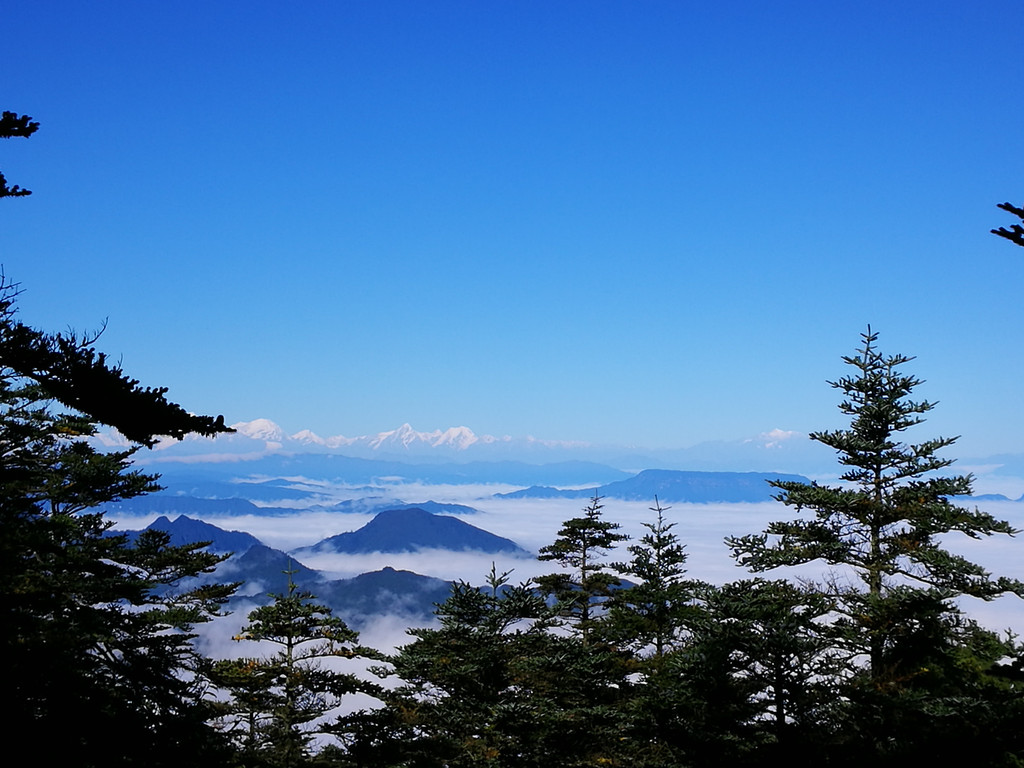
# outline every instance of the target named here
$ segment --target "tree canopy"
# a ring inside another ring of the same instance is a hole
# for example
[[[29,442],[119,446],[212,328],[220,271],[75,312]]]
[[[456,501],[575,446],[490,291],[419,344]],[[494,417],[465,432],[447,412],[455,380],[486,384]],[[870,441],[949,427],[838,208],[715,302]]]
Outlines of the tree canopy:
[[[215,762],[221,754],[219,738],[208,724],[210,713],[201,674],[202,661],[191,646],[192,628],[216,615],[235,585],[178,587],[184,579],[211,571],[222,558],[205,552],[201,543],[171,547],[167,533],[147,531],[136,539],[114,532],[103,514],[103,505],[156,490],[156,478],[131,467],[132,449],[107,453],[97,451],[86,439],[95,433],[95,423],[83,414],[54,412],[51,390],[27,371],[0,367],[0,526],[5,531],[0,541],[0,678],[10,701],[19,701],[7,721],[13,731],[35,744],[51,743],[77,765],[135,765],[151,754],[150,765]],[[160,418],[135,423],[132,433],[146,436],[178,416],[175,405],[167,415],[156,398],[150,405]],[[8,333],[16,324],[9,300],[0,314],[0,357],[6,357]],[[115,409],[120,391],[97,392]],[[130,398],[139,398],[144,390],[134,389]],[[73,392],[78,379],[67,381]]]
[[[968,475],[943,476],[937,473],[953,464],[951,459],[940,457],[937,452],[953,444],[957,438],[934,438],[915,445],[901,442],[902,433],[924,421],[924,415],[934,407],[931,402],[911,399],[912,392],[922,381],[900,369],[913,358],[901,355],[883,356],[876,347],[878,335],[869,329],[857,354],[842,358],[856,372],[831,383],[844,397],[838,409],[852,420],[848,429],[811,433],[811,438],[834,449],[845,471],[839,476],[845,485],[833,486],[786,481],[771,483],[781,491],[778,500],[800,512],[807,510],[814,516],[770,524],[764,533],[727,539],[738,562],[756,572],[819,561],[850,569],[871,601],[881,600],[898,587],[912,584],[933,589],[946,598],[964,595],[989,599],[1009,591],[1024,596],[1024,584],[1005,578],[992,578],[984,568],[949,550],[941,536],[954,532],[973,538],[1017,532],[1010,525],[974,508],[958,504],[953,499],[970,494],[972,478]],[[869,631],[872,665],[878,664],[886,639]]]
[[[584,510],[583,516],[570,519],[564,522],[554,542],[540,549],[538,560],[554,561],[571,571],[540,576],[536,580],[538,586],[557,600],[565,616],[571,618],[585,642],[594,623],[594,613],[611,594],[611,590],[621,582],[611,571],[601,558],[627,537],[619,532],[620,524],[603,519],[601,498],[595,495]]]

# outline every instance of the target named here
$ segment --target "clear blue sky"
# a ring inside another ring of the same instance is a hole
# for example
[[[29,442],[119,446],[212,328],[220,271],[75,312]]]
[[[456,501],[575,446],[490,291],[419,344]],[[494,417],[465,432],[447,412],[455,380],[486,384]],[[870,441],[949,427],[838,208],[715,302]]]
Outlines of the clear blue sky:
[[[1024,3],[1003,2],[467,2],[42,2],[10,4],[3,12],[3,108],[30,115],[43,125],[35,137],[0,144],[0,171],[35,194],[0,204],[0,259],[8,277],[23,284],[22,318],[48,330],[108,328],[99,344],[146,384],[165,386],[185,407],[238,421],[267,416],[288,429],[354,436],[389,429],[406,420],[422,431],[464,424],[481,433],[674,447],[780,429],[807,431],[842,424],[829,386],[868,324],[881,332],[882,350],[917,355],[911,370],[929,381],[921,393],[941,402],[920,436],[962,434],[961,450],[976,453],[1024,449],[1024,411],[1021,407],[1024,251],[987,233],[1012,221],[995,203],[1024,203],[1024,104],[1022,93]]]

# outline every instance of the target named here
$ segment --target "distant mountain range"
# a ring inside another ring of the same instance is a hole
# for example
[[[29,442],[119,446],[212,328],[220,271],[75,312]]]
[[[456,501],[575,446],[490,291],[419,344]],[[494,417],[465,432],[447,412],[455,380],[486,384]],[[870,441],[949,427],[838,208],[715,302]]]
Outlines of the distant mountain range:
[[[776,429],[745,440],[706,442],[688,448],[656,449],[622,445],[600,445],[579,441],[549,440],[526,437],[479,435],[464,426],[420,432],[408,424],[372,435],[322,437],[308,429],[289,434],[269,418],[233,424],[236,433],[209,438],[192,435],[180,441],[166,440],[157,444],[155,451],[144,455],[145,461],[156,463],[200,461],[249,461],[275,454],[293,455],[310,454],[343,456],[353,459],[395,460],[407,463],[438,462],[497,462],[506,461],[548,464],[567,461],[603,464],[627,471],[651,467],[714,471],[779,471],[817,473],[835,468],[832,451],[810,440],[804,434]],[[96,439],[107,447],[125,444],[118,434],[103,433]]]
[[[332,483],[344,483],[366,496],[380,494],[383,486],[401,483],[530,485],[535,484],[594,485],[630,477],[633,473],[592,462],[575,461],[534,464],[516,461],[422,462],[357,458],[335,454],[268,454],[242,461],[206,461],[198,456],[187,462],[165,462],[157,453],[139,453],[134,461],[143,469],[160,473],[163,486],[180,495],[251,498],[267,502],[289,499],[315,498],[318,490],[316,483],[303,483],[301,479]]]
[[[769,473],[696,472],[668,470],[645,470],[630,478],[606,484],[596,488],[563,490],[542,486],[535,486],[515,492],[495,494],[502,498],[590,498],[596,496],[633,501],[650,501],[657,497],[660,501],[690,503],[753,503],[771,500],[776,491],[769,485],[769,481],[777,480],[809,483],[804,476]]]
[[[605,477],[605,483],[578,483],[580,466],[562,464],[534,466],[502,462],[495,464],[407,465],[358,459],[357,477],[344,473],[350,460],[342,456],[266,456],[245,469],[259,469],[260,482],[189,480],[187,476],[193,465],[176,466],[160,480],[168,485],[164,491],[107,505],[108,512],[124,515],[187,515],[195,517],[245,516],[285,516],[295,513],[295,506],[332,513],[377,513],[386,510],[418,508],[431,513],[474,515],[478,510],[466,505],[428,501],[411,503],[395,498],[392,492],[402,485],[383,485],[413,475],[426,484],[456,483],[453,473],[465,483],[485,477],[501,477],[507,485],[525,485],[521,490],[495,493],[496,498],[588,498],[597,496],[634,501],[652,501],[656,496],[663,501],[687,503],[770,501],[774,493],[769,480],[809,481],[805,476],[779,473],[704,472],[652,469],[630,474],[598,465],[587,465],[585,477]],[[367,495],[339,501],[310,478],[329,477],[335,482],[379,482],[356,489]],[[374,463],[385,475],[375,480],[364,475]],[[239,465],[215,465],[223,471],[238,471]],[[267,497],[276,497],[276,503],[267,503]],[[297,473],[308,479],[296,480]]]
[[[209,551],[221,553],[234,552],[230,559],[220,564],[214,574],[204,576],[200,581],[242,582],[229,607],[233,608],[271,603],[273,594],[287,594],[290,579],[302,589],[312,592],[318,601],[330,607],[335,614],[357,629],[375,616],[386,615],[399,616],[411,625],[423,625],[432,620],[435,604],[447,600],[452,582],[388,567],[347,579],[326,580],[321,573],[305,566],[292,554],[269,547],[248,533],[225,530],[183,515],[171,520],[163,516],[147,527],[168,532],[174,545],[210,541]],[[137,536],[139,531],[129,531],[129,536]],[[394,523],[401,524],[403,518],[397,517]],[[380,527],[387,527],[386,519]],[[399,536],[395,530],[391,537]]]
[[[271,420],[259,419],[235,424],[236,433],[207,438],[191,435],[180,441],[162,440],[155,450],[138,452],[134,460],[144,470],[160,473],[168,495],[218,499],[239,498],[254,502],[266,514],[299,506],[339,504],[337,494],[323,494],[323,483],[345,484],[354,510],[370,497],[391,504],[394,486],[401,484],[500,484],[523,487],[522,498],[574,496],[566,488],[602,488],[634,477],[642,470],[661,470],[812,477],[831,483],[840,469],[833,451],[799,433],[777,429],[746,440],[708,442],[682,449],[650,450],[626,446],[599,446],[586,443],[477,435],[465,426],[423,433],[407,425],[371,436],[322,438],[308,429],[289,435]],[[1024,477],[1024,454],[962,459],[956,466],[978,478],[976,485],[984,494],[1012,488],[1017,497]],[[105,447],[123,445],[123,438],[109,432],[94,439]],[[692,494],[678,500],[713,500],[691,485]],[[167,508],[167,512],[201,513],[198,509]],[[249,514],[241,504],[231,513]],[[754,495],[721,497],[752,500]],[[629,491],[611,488],[608,496]]]
[[[316,454],[273,454],[241,463],[171,463],[159,466],[165,491],[106,505],[105,510],[119,516],[182,515],[198,518],[233,516],[291,516],[299,509],[341,514],[376,514],[385,510],[416,508],[435,514],[471,516],[479,513],[473,506],[427,500],[410,502],[397,496],[406,486],[421,494],[425,485],[490,485],[519,486],[518,490],[494,492],[494,497],[504,499],[584,499],[596,496],[631,501],[653,501],[655,497],[667,503],[751,503],[771,501],[777,491],[768,482],[774,480],[810,482],[805,475],[776,472],[726,472],[650,469],[631,474],[605,465],[583,462],[562,462],[537,466],[519,462],[480,462],[437,464],[417,464]],[[1003,495],[987,494],[977,500],[1009,500]]]
[[[258,505],[247,499],[236,496],[206,498],[175,493],[171,489],[104,505],[104,510],[119,515],[135,516],[160,515],[182,515],[194,517],[255,516],[292,516],[296,510],[292,507],[266,506]],[[337,503],[307,506],[303,509],[342,514],[376,514],[384,510],[417,507],[431,513],[453,515],[471,515],[479,512],[475,508],[461,504],[436,502],[432,500],[415,503],[407,503],[393,497],[371,496]],[[226,483],[218,491],[246,495],[252,484]],[[306,498],[315,498],[314,494],[308,493]]]

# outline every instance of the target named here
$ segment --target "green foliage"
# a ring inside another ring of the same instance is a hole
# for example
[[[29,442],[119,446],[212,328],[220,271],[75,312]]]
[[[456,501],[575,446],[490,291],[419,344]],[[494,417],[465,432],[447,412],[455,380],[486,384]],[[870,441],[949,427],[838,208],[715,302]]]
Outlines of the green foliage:
[[[595,621],[595,609],[611,595],[612,589],[620,584],[620,580],[609,571],[602,559],[616,544],[629,538],[617,532],[621,525],[602,519],[601,498],[595,496],[584,510],[584,516],[571,519],[563,523],[555,542],[540,549],[538,560],[555,561],[572,572],[541,576],[535,580],[540,589],[556,599],[563,615],[572,618],[582,638],[586,641]]]
[[[727,584],[709,597],[709,621],[702,629],[697,643],[714,642],[731,649],[732,675],[740,680],[748,692],[748,702],[756,707],[751,720],[761,726],[781,753],[822,739],[832,725],[836,695],[835,678],[842,668],[833,648],[827,619],[834,608],[834,600],[785,581],[754,579]]]
[[[649,531],[626,550],[633,556],[629,563],[615,563],[612,567],[622,575],[637,580],[632,586],[616,591],[608,602],[608,618],[602,630],[607,637],[636,653],[645,653],[648,649],[657,660],[684,640],[688,621],[696,610],[694,593],[698,585],[685,578],[687,553],[672,530],[676,525],[666,521],[664,514],[671,507],[662,507],[656,498],[652,511],[656,513],[656,521],[643,524]]]
[[[727,539],[739,562],[757,572],[820,561],[840,568],[800,600],[806,613],[815,600],[832,601],[809,613],[829,620],[814,619],[811,648],[826,668],[800,665],[817,671],[803,682],[830,681],[840,707],[812,713],[808,723],[826,730],[816,741],[829,744],[826,756],[836,765],[893,764],[914,760],[943,765],[966,747],[985,765],[1018,765],[1022,754],[1018,736],[1021,704],[1017,643],[982,629],[964,616],[954,600],[964,595],[989,600],[1007,592],[1024,596],[1024,585],[1012,579],[993,578],[985,569],[944,548],[951,533],[975,538],[1017,533],[1010,525],[980,511],[955,504],[952,498],[970,493],[971,477],[938,475],[952,462],[936,455],[956,438],[938,438],[914,445],[901,442],[902,432],[921,423],[934,404],[909,397],[920,381],[899,371],[912,358],[880,355],[870,328],[857,355],[843,358],[857,372],[832,384],[845,395],[839,409],[851,419],[849,429],[814,433],[810,437],[834,449],[844,470],[839,487],[778,481],[779,501],[814,516],[770,524],[765,533]],[[780,735],[805,719],[790,710]],[[810,702],[823,701],[812,687]],[[760,700],[771,701],[775,693],[766,691]],[[771,657],[761,650],[762,663]]]
[[[317,603],[312,592],[299,589],[291,580],[292,570],[287,594],[273,595],[273,602],[250,612],[247,624],[235,639],[268,643],[279,649],[267,659],[245,658],[217,662],[213,668],[213,680],[231,695],[230,702],[224,706],[221,721],[235,737],[242,765],[290,768],[313,764],[312,738],[323,731],[322,717],[338,706],[346,695],[371,688],[354,675],[326,668],[321,662],[327,659],[349,659],[374,652],[357,646],[358,634],[332,614],[329,608]]]
[[[661,657],[643,658],[639,667],[641,678],[632,690],[629,705],[629,741],[636,766],[666,766],[771,765],[783,757],[789,765],[819,758],[835,724],[835,660],[831,650],[827,628],[823,620],[831,608],[830,602],[786,582],[757,579],[732,583],[720,588],[705,584],[692,584],[684,638]]]
[[[614,765],[620,744],[623,670],[617,657],[607,649],[552,630],[557,614],[529,585],[507,586],[507,574],[498,575],[492,568],[487,589],[478,589],[462,581],[454,586],[450,599],[438,608],[439,628],[411,630],[416,640],[400,649],[379,672],[398,676],[404,684],[383,694],[385,708],[353,715],[339,724],[347,745],[351,766],[507,766],[524,767]]]
[[[880,670],[859,669],[842,689],[847,709],[837,747],[838,765],[862,765],[869,761],[883,765],[904,765],[911,759],[935,765],[952,765],[959,755],[969,754],[977,764],[996,766],[1018,766],[1024,763],[1024,739],[1020,727],[1024,713],[1020,669],[1021,649],[1012,638],[1003,638],[978,626],[935,590],[901,588],[892,590],[870,614],[888,641],[882,651]],[[860,597],[867,604],[874,600],[869,594]]]
[[[971,476],[944,477],[933,474],[953,463],[935,454],[956,438],[938,438],[912,446],[899,441],[900,433],[922,422],[934,404],[910,399],[911,392],[921,381],[898,370],[911,359],[901,355],[885,357],[874,348],[877,335],[868,331],[857,356],[843,358],[857,373],[832,384],[845,395],[839,409],[851,419],[850,429],[812,433],[811,438],[835,449],[846,471],[840,476],[846,485],[834,487],[794,482],[776,482],[781,503],[814,513],[814,518],[770,523],[765,533],[726,539],[739,563],[757,572],[819,560],[849,569],[872,598],[868,613],[854,609],[858,591],[832,585],[831,592],[842,599],[848,619],[863,629],[876,620],[871,617],[894,586],[910,583],[937,590],[944,596],[964,594],[989,599],[1008,591],[1024,595],[1024,585],[1012,579],[992,579],[984,568],[946,550],[938,537],[955,531],[976,539],[996,533],[1015,534],[1013,527],[985,513],[954,504],[950,498],[971,492]],[[878,670],[887,638],[876,631],[869,631],[871,668]]]
[[[78,415],[53,414],[44,388],[6,368],[0,372],[0,522],[5,534],[0,540],[0,677],[7,700],[20,702],[6,721],[14,733],[34,745],[51,744],[55,753],[74,755],[75,765],[111,765],[199,763],[220,756],[216,735],[206,724],[209,713],[199,659],[190,643],[192,627],[216,614],[234,585],[178,590],[181,580],[211,571],[221,559],[195,545],[172,547],[164,532],[147,531],[134,543],[112,532],[99,507],[155,489],[155,478],[130,469],[131,450],[101,455],[83,440],[94,432],[92,424]],[[11,321],[9,313],[0,317],[0,326]]]

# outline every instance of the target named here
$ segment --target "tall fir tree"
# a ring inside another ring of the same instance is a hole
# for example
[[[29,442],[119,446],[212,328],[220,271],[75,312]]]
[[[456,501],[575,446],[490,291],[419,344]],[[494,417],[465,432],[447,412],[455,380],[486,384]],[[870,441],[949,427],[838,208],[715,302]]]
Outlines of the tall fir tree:
[[[292,580],[295,571],[288,571],[288,590],[286,594],[274,594],[272,603],[253,610],[236,640],[266,643],[278,650],[266,658],[243,658],[219,662],[214,665],[213,679],[231,695],[220,719],[234,735],[241,765],[246,767],[295,768],[312,764],[315,752],[314,737],[324,732],[325,716],[340,705],[345,696],[372,688],[352,673],[330,668],[329,660],[354,658],[374,652],[358,647],[358,634],[332,613],[330,608],[317,602],[311,592],[300,589]]]
[[[834,449],[845,470],[840,478],[846,485],[827,486],[790,481],[772,482],[781,492],[776,499],[800,512],[810,510],[814,517],[770,524],[764,533],[726,539],[739,563],[756,572],[818,561],[848,569],[861,584],[861,589],[845,590],[833,581],[833,588],[839,592],[861,637],[867,637],[867,653],[873,674],[882,674],[882,657],[892,638],[889,626],[859,619],[875,612],[875,604],[905,583],[933,590],[943,599],[966,595],[988,600],[1009,591],[1024,596],[1024,584],[1007,578],[994,578],[982,567],[946,549],[942,536],[956,532],[972,538],[1017,533],[1009,524],[975,508],[955,504],[954,497],[970,495],[972,479],[969,475],[936,475],[953,463],[937,453],[955,442],[956,438],[938,438],[911,445],[900,441],[903,432],[923,422],[933,403],[909,399],[920,380],[899,370],[912,359],[903,355],[883,356],[876,348],[877,334],[869,331],[861,336],[863,344],[857,355],[843,358],[857,373],[831,383],[844,394],[839,410],[852,419],[848,429],[812,433],[810,438]]]
[[[379,673],[397,676],[403,683],[382,692],[384,707],[354,714],[339,722],[347,747],[342,766],[421,766],[457,768],[533,768],[620,765],[622,754],[622,689],[625,683],[619,660],[604,647],[553,630],[558,614],[530,584],[508,585],[508,573],[498,575],[493,568],[484,589],[463,582],[455,583],[450,598],[436,610],[440,627],[409,630],[415,641],[399,649]]]
[[[540,589],[557,600],[563,614],[570,619],[583,640],[587,641],[601,606],[611,594],[612,589],[620,584],[620,579],[613,574],[603,559],[618,543],[627,540],[627,536],[618,532],[620,525],[603,519],[601,498],[595,495],[584,509],[583,516],[570,519],[564,522],[554,542],[540,549],[538,559],[542,561],[554,561],[570,571],[541,576],[534,579]]]
[[[844,485],[827,486],[816,483],[775,482],[780,502],[808,516],[770,524],[764,533],[726,539],[739,563],[757,572],[821,561],[835,569],[814,588],[833,600],[837,616],[830,626],[835,647],[849,664],[837,678],[850,705],[845,715],[847,740],[835,761],[904,761],[909,754],[930,755],[940,763],[948,747],[930,748],[940,742],[931,726],[937,713],[957,709],[990,710],[1001,700],[1001,711],[1019,711],[1019,703],[1006,708],[1006,702],[1020,700],[1004,657],[1020,656],[1014,643],[982,629],[965,617],[955,601],[964,596],[989,600],[1009,592],[1024,597],[1024,583],[990,574],[985,568],[946,548],[958,534],[975,539],[1016,532],[1009,524],[975,508],[956,503],[956,497],[970,495],[972,479],[969,475],[943,475],[953,461],[937,455],[957,438],[936,438],[912,445],[902,441],[903,432],[922,423],[934,403],[910,398],[920,380],[901,371],[912,358],[901,355],[883,356],[876,347],[877,335],[868,330],[856,355],[843,358],[856,372],[831,384],[844,394],[839,410],[850,419],[850,428],[812,433],[811,438],[833,448],[845,470],[840,477]],[[968,743],[1001,744],[1002,715],[992,716],[983,724],[947,717],[942,733]]]
[[[597,627],[601,638],[624,654],[632,685],[624,690],[625,742],[629,745],[630,763],[637,768],[659,768],[683,763],[688,753],[681,745],[681,733],[690,733],[689,722],[683,723],[677,706],[679,689],[684,683],[673,662],[674,656],[691,644],[694,627],[700,624],[705,611],[705,586],[686,577],[687,555],[665,514],[669,510],[655,496],[654,521],[643,523],[648,532],[626,548],[631,556],[629,562],[615,563],[611,566],[628,581],[629,585],[614,592],[606,603],[608,615]]]
[[[606,631],[618,644],[630,647],[635,653],[649,655],[656,661],[685,640],[688,619],[699,609],[695,593],[698,584],[686,578],[687,555],[684,546],[673,531],[676,523],[666,521],[665,514],[671,507],[663,507],[655,496],[655,506],[650,509],[656,516],[654,521],[643,523],[648,532],[626,549],[632,556],[630,561],[611,565],[615,570],[633,583],[630,587],[616,591],[608,603],[608,619]]]

